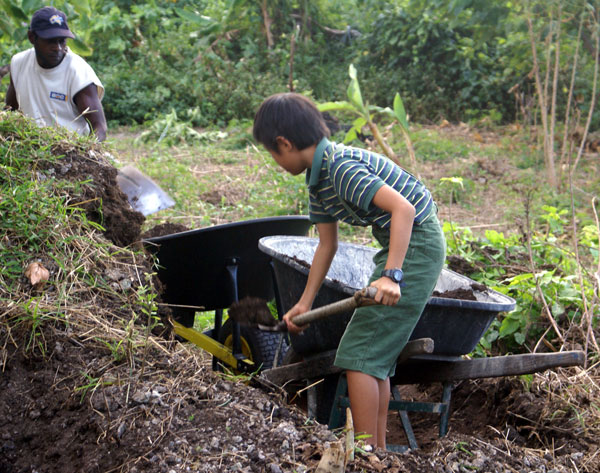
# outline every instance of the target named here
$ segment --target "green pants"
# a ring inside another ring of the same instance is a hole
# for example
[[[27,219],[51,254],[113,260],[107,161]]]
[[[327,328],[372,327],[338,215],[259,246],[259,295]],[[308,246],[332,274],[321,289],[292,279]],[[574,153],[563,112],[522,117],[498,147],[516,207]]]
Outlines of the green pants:
[[[445,261],[446,246],[444,236],[435,212],[422,224],[413,226],[411,238],[405,259],[402,267],[405,286],[401,288],[401,298],[395,306],[380,305],[363,307],[356,309],[341,339],[334,364],[344,369],[362,372],[383,380],[395,373],[396,361],[407,342],[423,311],[433,291]],[[385,267],[389,250],[389,231],[373,227],[373,235],[383,247],[374,257],[376,267],[368,283],[381,277],[381,273]]]

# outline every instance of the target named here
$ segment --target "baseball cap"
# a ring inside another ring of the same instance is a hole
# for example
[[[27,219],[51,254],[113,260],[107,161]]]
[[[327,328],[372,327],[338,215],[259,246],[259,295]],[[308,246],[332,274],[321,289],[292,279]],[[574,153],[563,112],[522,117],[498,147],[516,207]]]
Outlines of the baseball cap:
[[[43,7],[35,12],[32,17],[30,26],[30,30],[40,37],[46,39],[61,37],[75,38],[74,34],[69,29],[65,13],[53,7]]]

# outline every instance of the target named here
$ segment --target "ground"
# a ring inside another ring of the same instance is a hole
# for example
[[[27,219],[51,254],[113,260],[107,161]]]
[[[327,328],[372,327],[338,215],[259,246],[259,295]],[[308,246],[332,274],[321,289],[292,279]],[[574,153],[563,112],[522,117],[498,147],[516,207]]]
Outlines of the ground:
[[[121,300],[96,294],[86,304],[102,313],[117,314],[114,319],[85,319],[73,311],[71,324],[57,324],[34,340],[38,350],[17,343],[32,327],[16,328],[13,333],[3,333],[4,345],[0,347],[0,471],[8,473],[93,472],[286,472],[315,471],[324,451],[337,439],[333,432],[307,418],[300,399],[293,402],[289,393],[254,380],[244,383],[234,376],[212,371],[210,357],[190,344],[179,342],[169,331],[151,333],[143,351],[136,350],[128,336]],[[444,439],[437,438],[437,418],[432,415],[411,415],[420,449],[401,454],[381,451],[370,453],[359,450],[345,471],[428,472],[536,472],[599,471],[596,437],[586,427],[585,406],[593,402],[593,393],[572,389],[588,375],[578,367],[539,374],[524,380],[509,378],[459,382],[454,388],[449,432]],[[117,246],[133,242],[143,220],[131,212],[115,184],[113,171],[104,173],[105,161],[97,159],[98,169],[74,153],[65,162],[65,172],[55,170],[75,180],[100,176],[102,184],[88,187],[116,208],[113,213],[125,215],[127,226],[121,218],[104,219],[105,237]],[[440,400],[440,386],[434,385],[402,386],[404,399]],[[95,343],[95,330],[104,325],[120,333],[127,347]],[[405,444],[397,413],[389,414],[389,443]],[[114,264],[121,272],[123,267],[148,269],[147,262]],[[148,235],[164,234],[182,227],[169,225],[149,231]],[[116,275],[114,281],[125,294],[128,288],[120,284],[130,276]],[[104,261],[101,271],[112,274],[109,262]],[[1,313],[8,317],[11,309],[7,306]],[[23,292],[34,291],[24,283]],[[568,391],[570,397],[561,396],[562,389]]]

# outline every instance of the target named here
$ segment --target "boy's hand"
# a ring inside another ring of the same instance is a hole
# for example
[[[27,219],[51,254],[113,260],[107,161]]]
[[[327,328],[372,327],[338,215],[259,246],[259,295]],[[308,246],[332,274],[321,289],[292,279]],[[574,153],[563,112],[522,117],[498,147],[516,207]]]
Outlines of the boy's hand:
[[[311,307],[306,307],[299,303],[297,303],[284,315],[283,320],[287,323],[288,332],[296,334],[300,333],[309,326],[307,325],[299,326],[295,325],[292,321],[293,318],[298,315],[307,312]]]
[[[381,277],[381,278],[372,282],[371,286],[376,287],[377,289],[377,293],[375,297],[375,301],[384,305],[392,306],[396,304],[399,300],[401,296],[401,293],[399,284],[386,277]]]

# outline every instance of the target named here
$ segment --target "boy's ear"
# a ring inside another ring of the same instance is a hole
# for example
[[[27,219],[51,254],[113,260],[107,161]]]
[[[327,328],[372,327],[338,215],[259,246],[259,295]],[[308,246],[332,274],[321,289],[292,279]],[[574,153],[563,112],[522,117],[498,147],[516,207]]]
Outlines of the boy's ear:
[[[294,146],[288,139],[282,136],[277,136],[276,138],[276,142],[278,147],[278,151],[287,151],[291,150]]]

